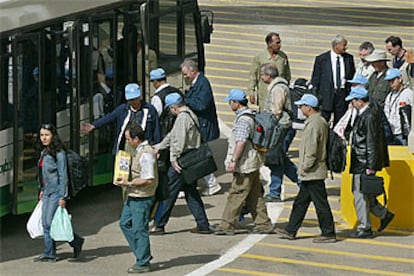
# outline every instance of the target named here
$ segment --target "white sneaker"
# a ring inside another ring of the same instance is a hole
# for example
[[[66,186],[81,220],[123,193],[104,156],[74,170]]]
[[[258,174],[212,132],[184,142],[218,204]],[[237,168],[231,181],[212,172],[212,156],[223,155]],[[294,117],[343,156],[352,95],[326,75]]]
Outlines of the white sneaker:
[[[211,196],[218,193],[222,188],[220,184],[217,184],[211,187],[207,187],[203,190],[201,194],[204,196]]]
[[[185,194],[184,191],[180,191],[177,197],[178,198],[180,199],[185,198]]]

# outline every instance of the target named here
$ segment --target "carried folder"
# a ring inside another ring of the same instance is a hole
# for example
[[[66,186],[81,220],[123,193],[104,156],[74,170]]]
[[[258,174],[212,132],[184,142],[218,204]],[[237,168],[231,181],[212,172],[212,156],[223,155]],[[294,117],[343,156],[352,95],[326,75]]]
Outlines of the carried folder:
[[[130,168],[131,156],[128,152],[121,150],[117,152],[115,159],[114,175],[113,182],[115,183],[116,180],[128,179],[129,175]]]

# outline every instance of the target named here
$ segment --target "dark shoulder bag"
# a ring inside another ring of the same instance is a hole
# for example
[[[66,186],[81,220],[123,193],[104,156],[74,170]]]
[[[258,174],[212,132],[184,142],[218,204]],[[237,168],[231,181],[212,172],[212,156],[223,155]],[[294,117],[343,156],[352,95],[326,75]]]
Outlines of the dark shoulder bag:
[[[378,195],[384,194],[384,205],[386,205],[387,200],[386,193],[384,187],[384,181],[382,177],[374,175],[368,175],[364,173],[363,173],[360,180],[361,182],[360,186],[361,188],[361,193],[366,194],[370,194],[376,196],[380,196]]]
[[[202,142],[199,148],[189,150],[181,155],[177,161],[179,166],[182,168],[181,174],[186,184],[193,184],[199,179],[217,170],[217,166],[214,159],[213,153],[207,143],[202,140]],[[200,132],[197,125],[195,121],[189,112],[185,112],[190,116],[198,130]]]

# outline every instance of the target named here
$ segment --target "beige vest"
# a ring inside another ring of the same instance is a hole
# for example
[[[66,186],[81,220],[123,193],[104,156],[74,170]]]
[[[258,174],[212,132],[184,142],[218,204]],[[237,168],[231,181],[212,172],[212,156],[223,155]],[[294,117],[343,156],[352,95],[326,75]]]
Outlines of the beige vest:
[[[156,158],[152,148],[149,144],[145,144],[138,152],[136,150],[132,158],[131,171],[131,179],[137,179],[141,178],[141,168],[140,159],[144,153],[149,153],[154,155],[154,180],[152,184],[146,185],[131,186],[127,188],[127,195],[134,197],[147,197],[154,196],[156,189],[158,185],[158,171]]]
[[[256,171],[260,169],[264,162],[264,157],[263,153],[261,153],[254,149],[253,144],[249,138],[246,142],[246,146],[240,158],[237,162],[235,168],[235,172],[242,173],[251,173]],[[232,157],[235,147],[235,139],[233,133],[228,140],[228,148],[227,155],[225,161],[225,166],[227,167]],[[251,127],[251,131],[249,137],[251,139],[253,132],[254,123],[252,118],[246,115],[242,118],[248,120]],[[247,109],[247,110],[237,115],[233,125],[232,133],[234,131],[234,127],[238,122],[238,121],[243,114],[247,113],[251,113],[251,110]]]

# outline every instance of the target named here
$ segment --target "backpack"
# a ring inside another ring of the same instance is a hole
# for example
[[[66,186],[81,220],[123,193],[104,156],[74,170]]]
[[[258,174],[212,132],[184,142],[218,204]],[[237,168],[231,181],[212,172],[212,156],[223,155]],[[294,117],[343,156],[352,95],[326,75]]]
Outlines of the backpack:
[[[254,123],[253,128],[253,134],[251,138],[251,141],[255,149],[260,152],[267,152],[271,148],[275,147],[281,143],[286,133],[286,128],[279,124],[279,120],[272,113],[268,112],[258,112],[254,111],[251,113],[244,113],[240,116],[248,116],[252,118]]]
[[[70,196],[74,196],[82,189],[87,186],[88,180],[88,162],[86,158],[80,155],[76,152],[72,150],[68,149],[66,152],[67,162],[68,177],[69,183],[68,187]]]
[[[346,162],[346,152],[347,154],[346,142],[339,135],[335,133],[333,129],[329,128],[327,146],[327,155],[326,162],[328,169],[331,173],[331,179],[333,179],[333,173],[341,173],[345,170]]]
[[[302,96],[306,93],[314,94],[309,85],[307,80],[303,78],[298,78],[294,83],[293,87],[289,87],[289,98],[286,102],[285,110],[290,116],[292,123],[292,129],[303,130],[304,128],[304,122],[306,118],[296,105],[295,106],[295,101],[300,100]],[[283,84],[287,86],[285,82],[278,82],[274,85]]]

